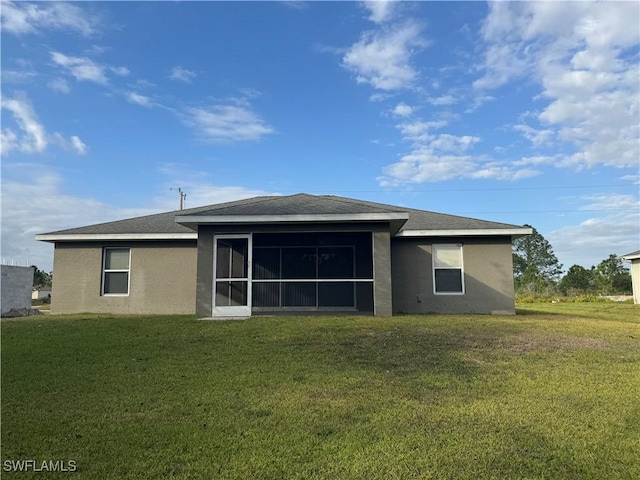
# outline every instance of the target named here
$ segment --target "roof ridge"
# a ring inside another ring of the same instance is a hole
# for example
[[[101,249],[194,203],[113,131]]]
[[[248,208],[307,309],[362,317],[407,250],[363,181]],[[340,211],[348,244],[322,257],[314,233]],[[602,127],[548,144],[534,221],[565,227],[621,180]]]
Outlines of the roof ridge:
[[[199,207],[200,211],[213,211],[240,206],[251,205],[271,201],[295,197],[314,197],[316,196],[303,193],[297,193],[299,194],[285,195],[276,194],[272,195],[265,195],[227,202]],[[181,215],[181,212],[185,212],[185,210],[181,211],[177,211],[177,215]]]
[[[403,207],[386,204],[364,200],[353,199],[348,197],[344,197],[335,195],[322,195],[323,197],[327,197],[331,198],[336,199],[345,203],[354,204],[365,204],[370,206],[374,206],[379,208],[382,207],[394,212],[405,211],[409,209]]]

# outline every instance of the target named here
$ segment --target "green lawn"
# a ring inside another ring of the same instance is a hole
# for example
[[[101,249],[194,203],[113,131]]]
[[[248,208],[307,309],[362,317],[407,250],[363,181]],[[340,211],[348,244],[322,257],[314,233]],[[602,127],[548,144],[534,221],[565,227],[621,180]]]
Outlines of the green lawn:
[[[222,322],[195,321],[192,317],[45,316],[2,321],[2,478],[63,478],[98,479],[192,478],[363,479],[414,478],[489,479],[640,479],[640,308],[627,304],[523,304],[516,317],[435,315],[384,317],[274,317]],[[76,473],[8,473],[6,460],[74,460]]]

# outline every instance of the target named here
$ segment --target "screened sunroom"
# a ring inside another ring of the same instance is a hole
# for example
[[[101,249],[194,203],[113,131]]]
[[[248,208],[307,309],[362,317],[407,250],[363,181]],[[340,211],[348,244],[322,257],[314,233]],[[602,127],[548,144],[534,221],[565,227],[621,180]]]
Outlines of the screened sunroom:
[[[348,312],[370,314],[374,311],[373,249],[371,232],[299,232],[294,234],[280,233],[256,233],[244,235],[216,235],[214,244],[215,282],[214,311],[217,315],[229,315],[298,312]]]

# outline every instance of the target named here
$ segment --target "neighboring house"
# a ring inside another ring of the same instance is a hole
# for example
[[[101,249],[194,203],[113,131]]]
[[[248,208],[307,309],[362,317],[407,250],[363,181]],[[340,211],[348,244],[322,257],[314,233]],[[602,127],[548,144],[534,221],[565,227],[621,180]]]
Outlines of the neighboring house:
[[[631,262],[631,271],[633,290],[633,298],[635,304],[640,304],[640,250],[639,250],[623,256],[622,258],[627,261]]]
[[[34,268],[32,267],[1,265],[0,286],[1,293],[0,298],[0,313],[3,315],[12,310],[31,309],[31,301],[30,294],[32,289],[34,273]]]
[[[42,288],[37,288],[32,291],[32,300],[43,300],[51,297],[51,287],[40,287]]]
[[[36,239],[55,243],[52,313],[82,312],[195,314],[201,317],[244,317],[254,314],[317,313],[390,315],[394,313],[515,313],[511,244],[513,239],[532,233],[529,228],[339,197],[301,194],[286,196],[266,196],[37,235]]]

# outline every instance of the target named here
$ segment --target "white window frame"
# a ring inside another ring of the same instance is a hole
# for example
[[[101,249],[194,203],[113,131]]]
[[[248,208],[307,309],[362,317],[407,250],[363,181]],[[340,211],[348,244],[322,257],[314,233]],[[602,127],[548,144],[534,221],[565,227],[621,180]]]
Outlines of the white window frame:
[[[131,272],[130,274],[131,266],[131,247],[103,247],[102,272],[102,278],[101,295],[104,296],[121,296],[119,297],[129,296],[130,290]],[[109,293],[105,292],[106,277],[107,273],[127,273],[127,293]],[[128,269],[106,269],[106,264],[107,252],[111,250],[127,250],[129,254],[128,259]]]
[[[433,290],[434,295],[465,295],[465,279],[464,264],[463,243],[452,243],[446,244],[432,244],[432,268]],[[447,270],[445,269],[454,270],[459,270],[461,275],[461,291],[457,292],[438,292],[436,282],[436,270]],[[450,249],[453,247],[457,247],[459,251],[460,265],[459,267],[436,267],[437,250],[440,248],[445,248]]]

